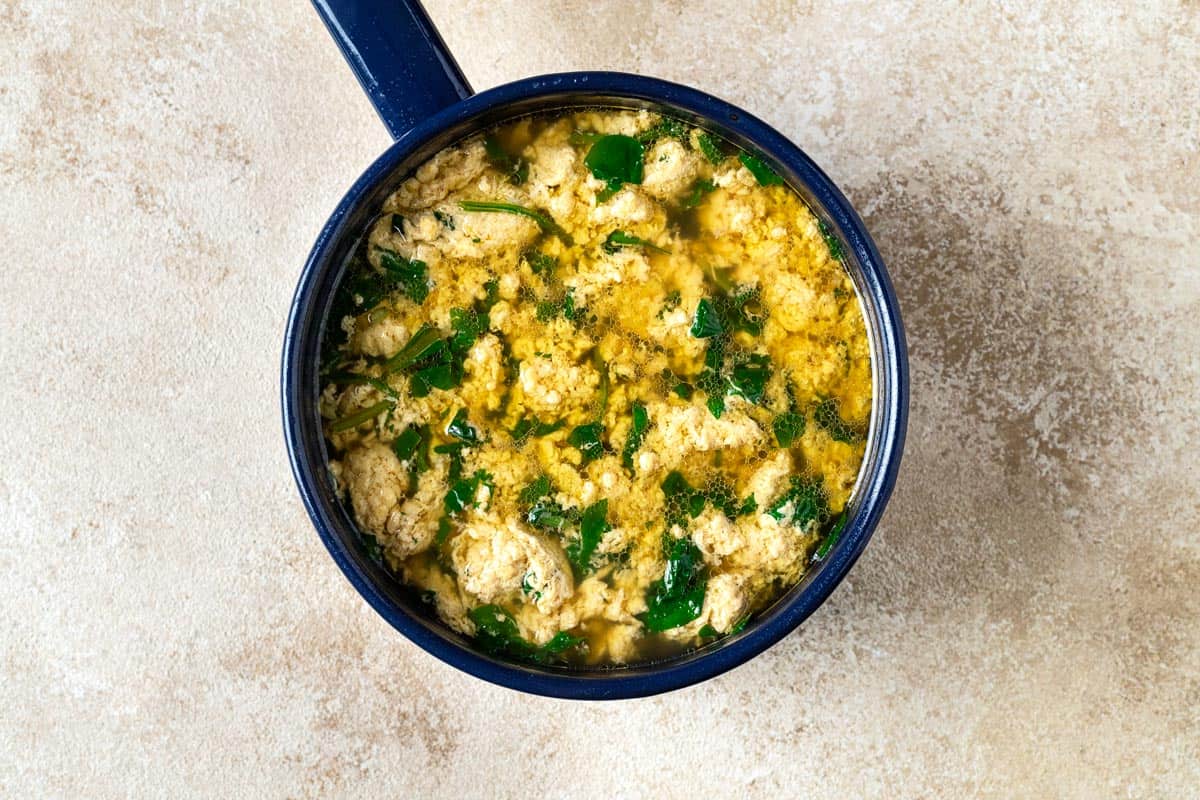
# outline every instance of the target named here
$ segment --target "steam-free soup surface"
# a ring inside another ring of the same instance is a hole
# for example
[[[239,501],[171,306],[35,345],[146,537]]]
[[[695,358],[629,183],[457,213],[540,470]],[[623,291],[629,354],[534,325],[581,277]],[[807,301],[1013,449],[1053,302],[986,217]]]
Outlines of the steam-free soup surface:
[[[330,467],[361,531],[365,551],[418,591],[446,624],[490,652],[515,660],[611,666],[667,656],[736,632],[801,577],[834,541],[860,466],[871,402],[870,353],[859,304],[838,243],[766,163],[684,123],[645,112],[600,110],[516,121],[446,149],[421,166],[387,200],[349,267],[326,332],[321,410],[334,457]]]

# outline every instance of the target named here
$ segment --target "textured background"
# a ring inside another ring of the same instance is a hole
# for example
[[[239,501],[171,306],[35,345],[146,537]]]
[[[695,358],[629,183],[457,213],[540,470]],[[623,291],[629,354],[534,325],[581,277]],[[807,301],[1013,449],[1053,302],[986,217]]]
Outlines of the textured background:
[[[911,341],[913,413],[902,479],[876,539],[849,578],[803,629],[752,663],[709,683],[660,698],[603,705],[529,698],[467,678],[403,641],[352,592],[312,532],[289,477],[278,421],[277,363],[285,314],[300,266],[326,214],[389,140],[309,5],[301,2],[0,2],[0,365],[0,527],[0,796],[32,796],[627,796],[688,797],[737,789],[745,796],[944,796],[1179,797],[1200,792],[1200,425],[1200,9],[1195,2],[1100,5],[804,3],[429,2],[430,11],[477,89],[538,72],[611,67],[695,84],[760,114],[809,151],[860,208],[894,274]]]

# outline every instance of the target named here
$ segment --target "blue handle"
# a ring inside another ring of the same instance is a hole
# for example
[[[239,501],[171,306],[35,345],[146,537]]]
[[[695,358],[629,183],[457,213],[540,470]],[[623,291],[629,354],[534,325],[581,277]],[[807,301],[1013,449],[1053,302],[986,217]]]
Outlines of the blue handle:
[[[473,94],[472,89],[421,4],[418,0],[311,0],[394,139],[398,139],[421,120]]]

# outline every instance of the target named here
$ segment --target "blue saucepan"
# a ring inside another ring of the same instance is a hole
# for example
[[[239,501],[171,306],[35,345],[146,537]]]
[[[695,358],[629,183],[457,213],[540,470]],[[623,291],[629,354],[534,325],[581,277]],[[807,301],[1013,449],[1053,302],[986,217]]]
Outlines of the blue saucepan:
[[[475,94],[419,3],[393,0],[314,0],[315,6],[395,140],[350,188],[320,233],[300,277],[287,325],[282,358],[282,409],[287,448],[302,499],[325,546],[356,590],[395,628],[434,656],[477,677],[521,691],[557,697],[595,699],[645,696],[689,685],[736,667],[761,652],[793,630],[826,599],[856,561],[880,519],[895,482],[906,431],[908,387],[906,347],[897,301],[880,256],[861,220],[835,185],[797,146],[757,118],[700,90],[636,75],[611,72],[574,72],[531,77]],[[861,295],[870,339],[875,398],[864,465],[841,538],[801,582],[741,632],[685,655],[650,664],[590,671],[518,664],[487,656],[438,621],[413,593],[365,556],[348,512],[336,497],[318,410],[318,352],[334,294],[351,250],[386,197],[421,161],[469,134],[511,118],[551,110],[598,106],[650,109],[688,120],[748,149],[761,153],[847,245],[846,263]]]

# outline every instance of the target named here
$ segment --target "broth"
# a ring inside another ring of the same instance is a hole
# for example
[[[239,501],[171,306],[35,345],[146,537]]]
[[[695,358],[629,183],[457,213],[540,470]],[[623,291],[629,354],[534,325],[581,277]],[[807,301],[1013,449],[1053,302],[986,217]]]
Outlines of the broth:
[[[863,456],[872,400],[869,344],[859,303],[838,242],[766,163],[697,127],[648,112],[594,109],[518,120],[457,143],[418,167],[385,202],[346,270],[323,341],[321,408],[339,492],[352,509],[367,554],[417,590],[441,620],[488,652],[521,661],[607,667],[667,657],[735,633],[794,584],[838,536]]]

